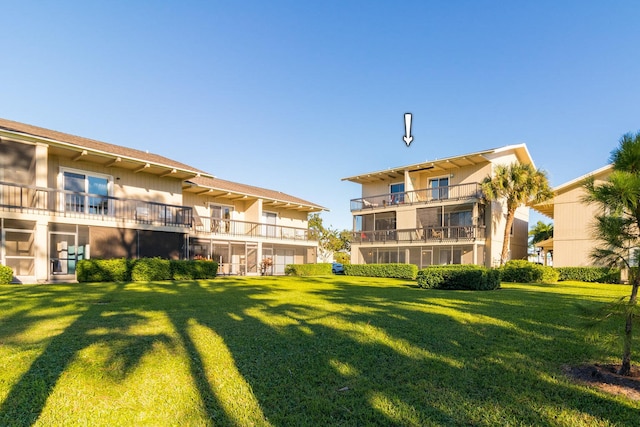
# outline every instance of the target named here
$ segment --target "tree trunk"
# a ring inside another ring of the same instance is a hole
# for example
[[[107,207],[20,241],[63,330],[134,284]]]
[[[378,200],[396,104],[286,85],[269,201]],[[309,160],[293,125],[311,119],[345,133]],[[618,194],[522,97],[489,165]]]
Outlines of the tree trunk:
[[[508,210],[507,215],[504,234],[503,240],[503,244],[500,262],[500,266],[504,265],[507,260],[509,252],[510,240],[511,230],[514,220],[515,214],[515,210]]]
[[[637,299],[638,289],[640,285],[640,274],[636,273],[632,273],[632,290],[628,305],[626,319],[625,331],[623,343],[623,350],[622,363],[618,374],[628,376],[631,374],[631,358],[633,325],[635,306],[637,303]]]

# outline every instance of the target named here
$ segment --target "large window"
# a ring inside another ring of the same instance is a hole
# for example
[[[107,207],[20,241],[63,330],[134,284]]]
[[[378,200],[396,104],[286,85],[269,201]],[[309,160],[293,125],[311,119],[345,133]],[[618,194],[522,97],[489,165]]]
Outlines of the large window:
[[[391,194],[390,199],[390,203],[394,204],[395,203],[400,203],[404,202],[404,194],[405,188],[404,181],[403,183],[399,183],[391,184],[390,187],[390,192]]]
[[[435,178],[429,180],[429,185],[432,190],[432,198],[436,200],[448,199],[448,195],[449,177],[443,177],[441,178]]]
[[[109,196],[111,184],[111,177],[103,175],[93,174],[88,174],[83,172],[70,170],[62,170],[62,187],[65,191],[64,198],[64,208],[65,212],[76,212],[105,215],[109,213]]]
[[[443,221],[441,222],[443,226],[449,226],[453,227],[458,226],[472,226],[472,213],[469,209],[469,211],[449,212],[445,212],[444,215]]]
[[[396,230],[396,211],[391,212],[386,212],[364,215],[359,215],[354,217],[354,231],[363,231],[386,230]]]

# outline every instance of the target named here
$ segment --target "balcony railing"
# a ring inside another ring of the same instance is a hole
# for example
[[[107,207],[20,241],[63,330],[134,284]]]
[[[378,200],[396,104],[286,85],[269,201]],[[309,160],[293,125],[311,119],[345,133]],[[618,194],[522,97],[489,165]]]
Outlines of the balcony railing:
[[[34,214],[53,214],[65,217],[80,218],[103,221],[121,221],[160,226],[183,227],[191,227],[193,218],[192,208],[155,202],[60,190],[0,182],[0,210]]]
[[[483,197],[479,183],[470,183],[409,191],[397,193],[389,193],[378,195],[359,198],[351,200],[351,211],[361,210],[371,208],[386,208],[392,206],[408,204],[423,204],[436,203],[449,200],[460,200],[478,198]]]
[[[199,233],[228,236],[260,238],[268,238],[282,240],[289,240],[306,241],[313,240],[310,235],[308,229],[302,228],[284,226],[255,222],[251,222],[234,220],[214,219],[206,217],[202,217],[196,216],[194,221],[195,225],[194,230]]]
[[[472,241],[485,238],[485,233],[486,227],[482,226],[434,226],[430,227],[409,229],[379,230],[373,231],[360,231],[352,233],[352,243],[358,244],[391,242],[394,243],[409,243],[430,242],[432,243],[444,241]]]

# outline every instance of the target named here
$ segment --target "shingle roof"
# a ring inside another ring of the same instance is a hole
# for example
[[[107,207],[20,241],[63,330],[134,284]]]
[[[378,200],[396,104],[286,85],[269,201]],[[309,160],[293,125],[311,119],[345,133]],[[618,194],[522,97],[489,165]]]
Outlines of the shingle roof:
[[[98,152],[129,158],[137,160],[193,172],[203,174],[209,174],[191,166],[170,159],[163,156],[135,149],[108,143],[64,133],[35,126],[0,118],[0,129],[21,133],[47,139],[57,143],[68,144]]]
[[[197,169],[193,167],[156,154],[64,133],[0,118],[0,130],[4,130],[46,139],[51,143],[62,146],[66,145],[114,156],[119,156],[142,162],[146,162],[187,171],[192,173],[185,183],[225,193],[230,193],[266,199],[295,207],[299,206],[309,211],[315,211],[326,210],[326,208],[305,200],[277,191],[239,183],[216,178],[211,174]]]

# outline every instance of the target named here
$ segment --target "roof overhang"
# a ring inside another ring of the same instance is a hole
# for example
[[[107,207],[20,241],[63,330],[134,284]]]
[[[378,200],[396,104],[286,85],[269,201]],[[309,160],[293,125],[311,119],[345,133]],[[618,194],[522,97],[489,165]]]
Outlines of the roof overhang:
[[[44,144],[48,146],[49,155],[50,154],[70,159],[75,162],[86,162],[100,165],[104,167],[116,167],[138,173],[142,172],[162,177],[168,177],[183,180],[193,178],[200,175],[211,176],[198,171],[189,169],[133,157],[85,147],[66,142],[22,132],[5,129],[0,129],[0,139],[4,138],[20,142],[30,142],[34,144]]]
[[[550,238],[539,242],[535,244],[535,247],[540,248],[541,248],[546,251],[553,250],[553,238]]]
[[[259,199],[263,199],[263,206],[311,213],[315,212],[328,211],[328,209],[321,206],[305,203],[300,203],[258,194],[254,194],[246,192],[235,191],[219,187],[206,185],[188,181],[183,182],[182,188],[183,192],[192,193],[201,196],[206,196],[219,199],[225,199],[231,202],[240,200],[245,201],[254,201]]]
[[[372,183],[397,179],[402,180],[405,173],[412,173],[424,171],[432,171],[435,173],[449,173],[454,169],[481,164],[485,164],[491,162],[490,158],[498,154],[509,150],[514,151],[519,161],[522,163],[534,164],[525,144],[519,144],[517,145],[511,145],[495,149],[486,150],[474,153],[422,162],[405,166],[370,172],[343,178],[342,181],[348,181],[360,184]]]

